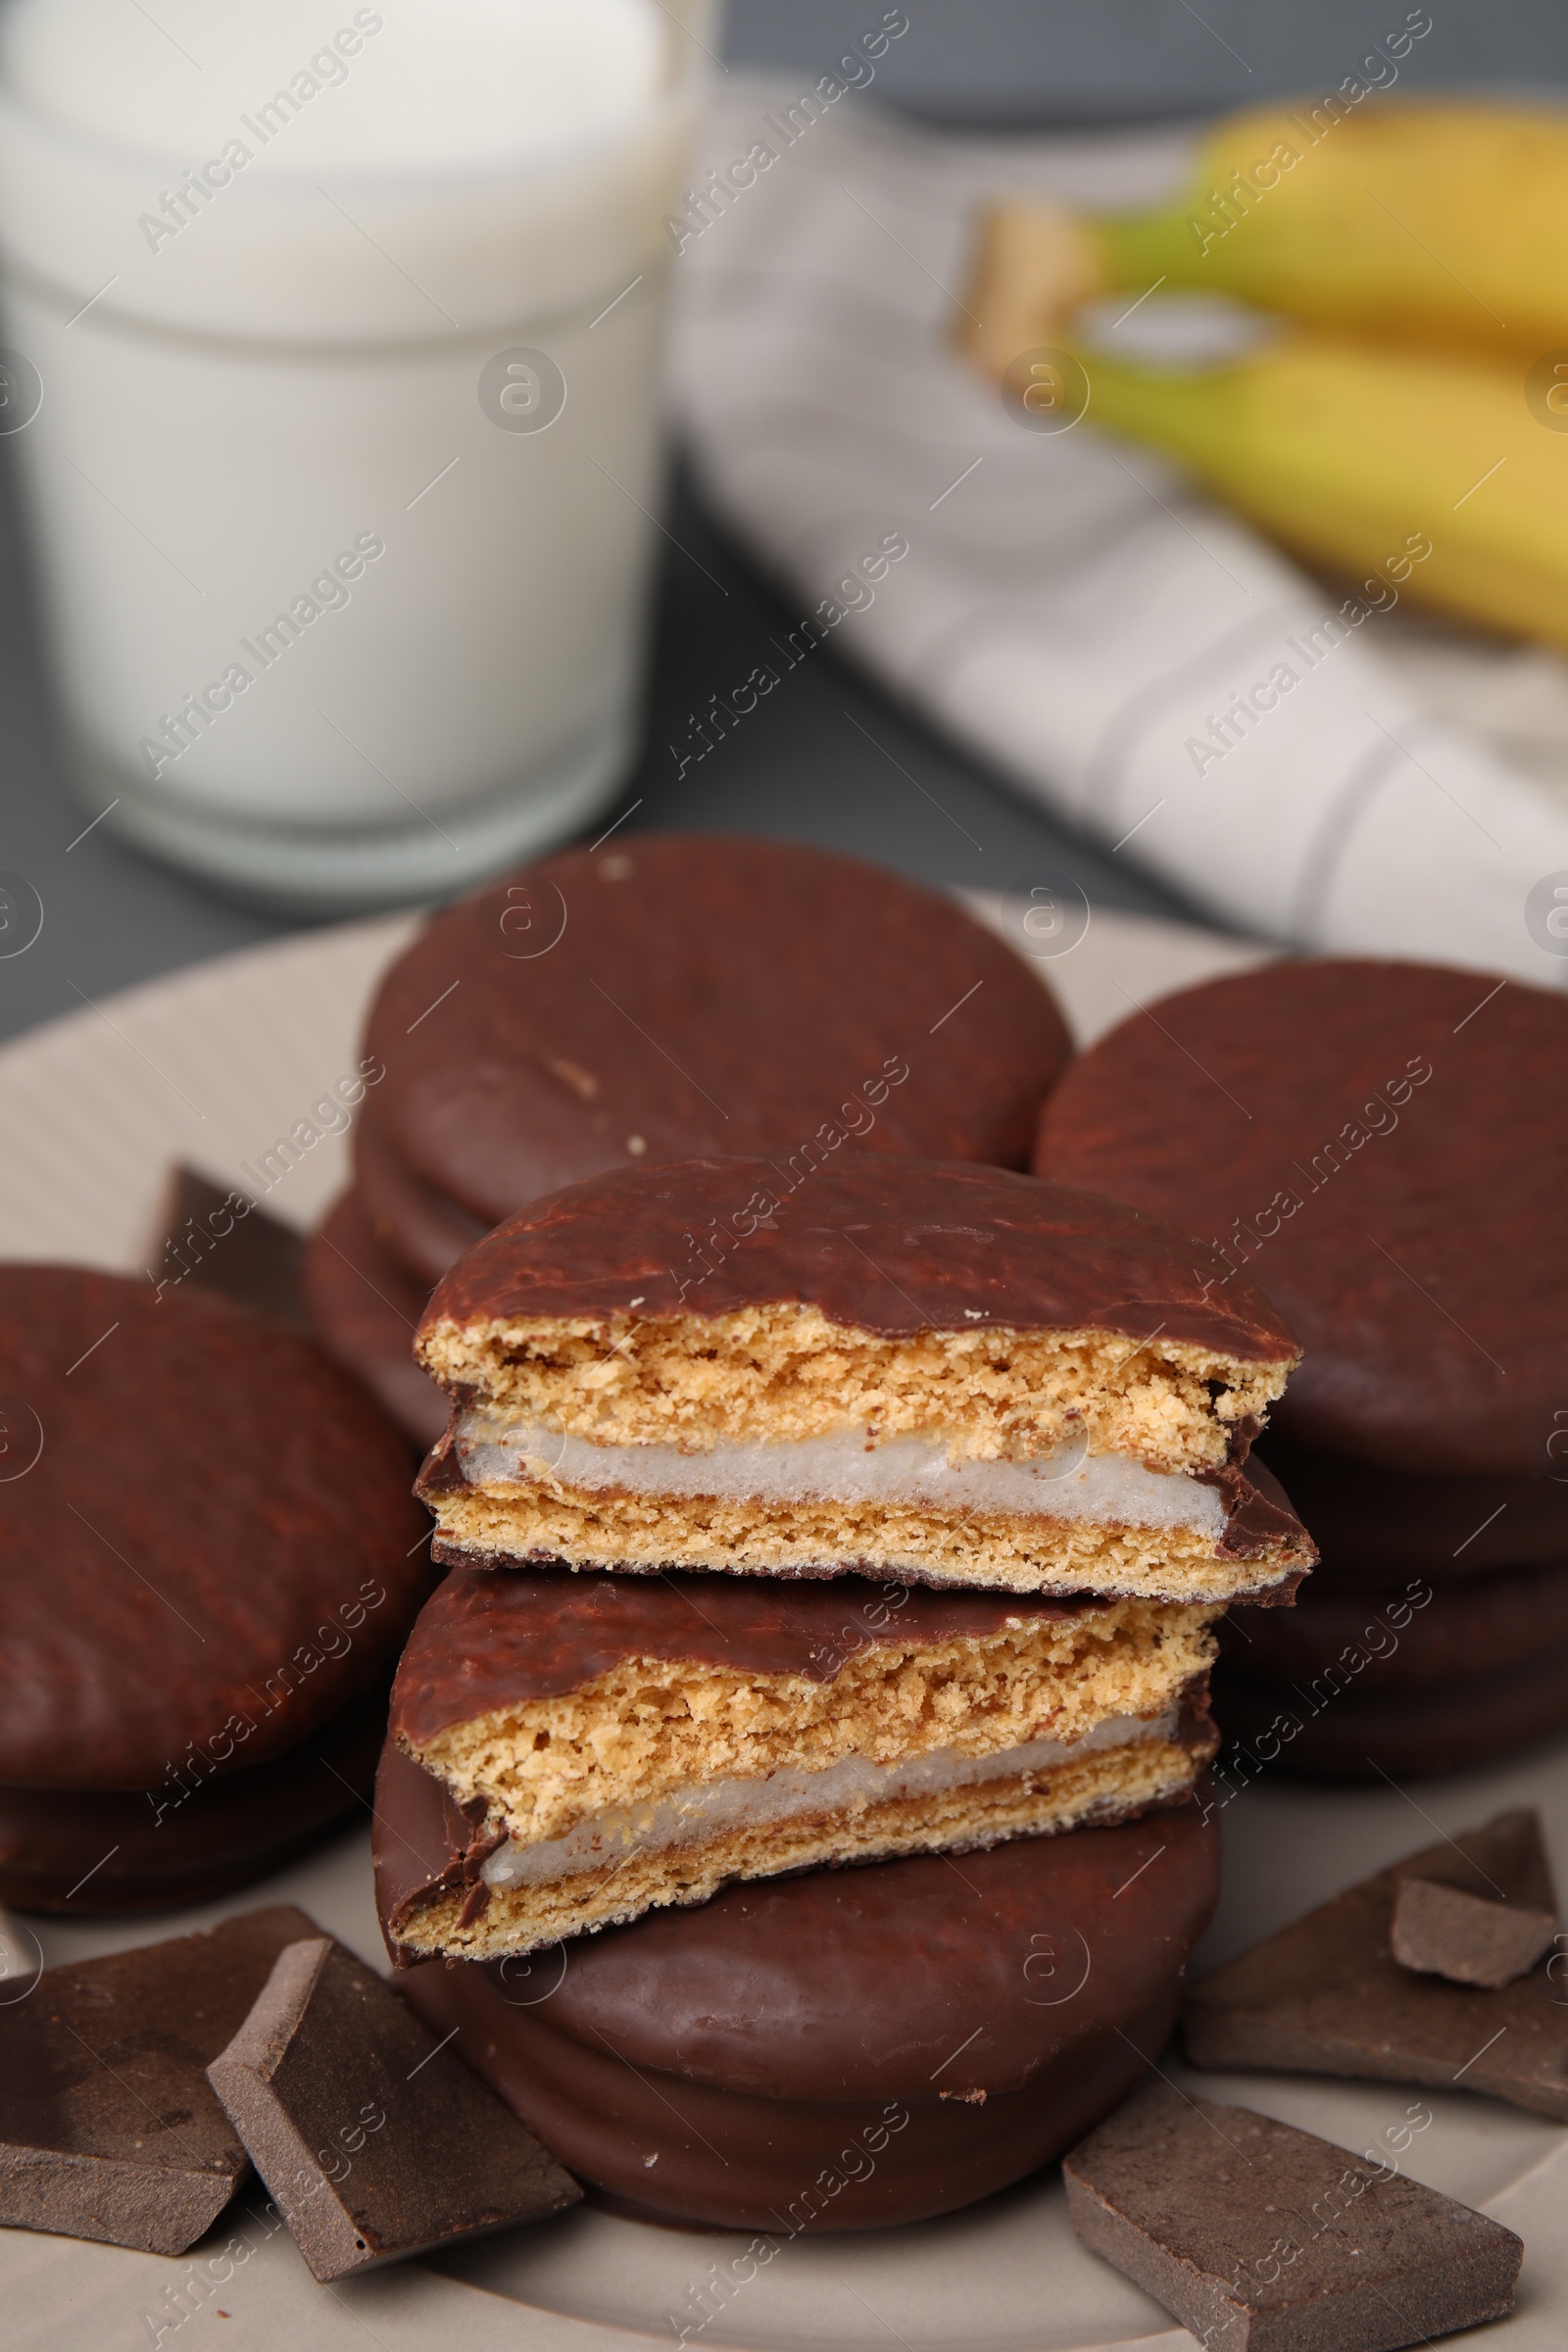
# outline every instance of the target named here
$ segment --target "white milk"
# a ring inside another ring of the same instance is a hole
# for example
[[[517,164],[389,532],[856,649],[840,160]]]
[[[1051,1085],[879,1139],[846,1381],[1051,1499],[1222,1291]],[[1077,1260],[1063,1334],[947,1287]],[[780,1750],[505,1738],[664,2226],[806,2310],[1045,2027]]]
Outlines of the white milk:
[[[667,239],[701,50],[702,0],[670,10],[649,0],[13,0],[0,19],[0,273],[12,424],[42,389],[36,416],[17,434],[74,762],[92,809],[157,852],[259,896],[322,906],[448,890],[583,821],[611,797],[631,754],[660,450],[659,348]]]

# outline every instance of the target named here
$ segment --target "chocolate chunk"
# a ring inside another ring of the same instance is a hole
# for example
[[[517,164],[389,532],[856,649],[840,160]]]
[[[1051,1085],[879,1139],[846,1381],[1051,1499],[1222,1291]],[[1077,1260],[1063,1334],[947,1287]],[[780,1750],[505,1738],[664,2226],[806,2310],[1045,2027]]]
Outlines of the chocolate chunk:
[[[1560,2121],[1568,2121],[1568,1946],[1530,1976],[1495,1991],[1415,1973],[1397,1962],[1389,1947],[1396,1902],[1406,1880],[1430,1880],[1535,1913],[1557,1910],[1538,1814],[1521,1809],[1422,1851],[1345,1891],[1192,1986],[1182,2023],[1188,2055],[1198,2067],[1333,2075],[1479,2091]]]
[[[1079,2238],[1146,2289],[1205,2344],[1233,2352],[1388,2352],[1503,2316],[1512,2310],[1522,2240],[1499,2224],[1401,2175],[1362,2162],[1342,2147],[1249,2110],[1180,2094],[1158,2082],[1134,2098],[1063,2159],[1069,2210]]]
[[[1559,1929],[1553,1914],[1475,1895],[1436,1881],[1410,1877],[1401,1883],[1395,1902],[1390,1945],[1395,1959],[1408,1970],[1437,1974],[1457,1983],[1500,1990],[1529,1973],[1552,1944]]]
[[[297,1941],[281,1954],[248,2017],[208,2070],[208,2078],[318,2279],[327,2280],[560,2211],[581,2196],[576,2184],[524,2127],[379,1977],[329,1937]]]
[[[302,1286],[306,1236],[264,1210],[244,1191],[220,1187],[182,1164],[173,1170],[166,1210],[166,1230],[155,1254],[154,1273],[167,1281],[218,1293],[299,1331],[308,1328]]]
[[[31,1993],[0,2008],[0,2225],[79,2236],[172,2257],[195,2243],[223,2210],[248,2165],[245,2152],[206,2081],[205,2069],[242,2023],[281,1950],[316,1929],[306,1913],[281,1904],[245,1914],[208,1932],[43,1972]]]

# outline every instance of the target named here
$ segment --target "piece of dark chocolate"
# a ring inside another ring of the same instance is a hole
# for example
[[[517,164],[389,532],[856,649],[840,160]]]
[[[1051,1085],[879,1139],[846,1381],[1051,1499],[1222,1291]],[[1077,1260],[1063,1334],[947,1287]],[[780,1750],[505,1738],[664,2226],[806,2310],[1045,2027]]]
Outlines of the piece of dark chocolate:
[[[178,1164],[172,1173],[165,1212],[166,1228],[157,1245],[153,1272],[167,1284],[180,1284],[220,1294],[298,1331],[309,1328],[302,1290],[306,1236],[261,1207],[242,1190],[220,1186],[186,1166]]]
[[[1454,2200],[1314,2135],[1247,2109],[1188,2096],[1156,2082],[1134,2097],[1063,2160],[1069,2209],[1078,2237],[1152,2294],[1205,2345],[1223,2352],[1390,2352],[1509,2313],[1524,2247],[1514,2232]]]
[[[1415,1973],[1394,1958],[1390,1942],[1396,1901],[1404,1882],[1419,1878],[1536,1912],[1557,1912],[1538,1813],[1521,1809],[1418,1853],[1352,1886],[1194,1984],[1183,2008],[1183,2031],[1188,2056],[1198,2067],[1334,2075],[1479,2091],[1560,2121],[1568,2120],[1568,1957],[1561,1956],[1498,1991]]]
[[[1430,1879],[1406,1878],[1397,1888],[1391,1929],[1391,1951],[1403,1968],[1497,1991],[1530,1972],[1555,1940],[1559,1924],[1552,1913],[1480,1896]]]
[[[209,1932],[44,1971],[30,1994],[0,2008],[0,2225],[84,2237],[172,2257],[196,2242],[226,2206],[249,2161],[206,2078],[205,2069],[243,2022],[281,1950],[318,1931],[306,1913],[282,1904],[244,1914]]]
[[[329,1937],[313,1937],[283,1951],[247,2019],[208,2069],[208,2078],[316,2277],[324,2281],[558,2212],[580,2198],[581,2190],[537,2139],[452,2051],[376,1974]]]

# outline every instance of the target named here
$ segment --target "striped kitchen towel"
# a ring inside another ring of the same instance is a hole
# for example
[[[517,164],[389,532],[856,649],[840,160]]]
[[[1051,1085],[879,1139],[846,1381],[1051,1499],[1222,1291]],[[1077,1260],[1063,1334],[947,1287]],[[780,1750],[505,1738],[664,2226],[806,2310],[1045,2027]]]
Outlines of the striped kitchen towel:
[[[1568,667],[1554,655],[1407,622],[1394,580],[1381,574],[1358,599],[1314,578],[1152,453],[1082,423],[1064,432],[1026,431],[952,348],[951,325],[964,293],[977,204],[1029,190],[1118,209],[1161,199],[1183,173],[1192,136],[1168,130],[985,139],[936,133],[881,114],[850,69],[805,85],[730,75],[711,114],[691,193],[667,223],[677,291],[675,397],[707,495],[802,606],[804,640],[830,641],[1016,786],[1235,926],[1305,949],[1461,960],[1558,987],[1568,983]]]

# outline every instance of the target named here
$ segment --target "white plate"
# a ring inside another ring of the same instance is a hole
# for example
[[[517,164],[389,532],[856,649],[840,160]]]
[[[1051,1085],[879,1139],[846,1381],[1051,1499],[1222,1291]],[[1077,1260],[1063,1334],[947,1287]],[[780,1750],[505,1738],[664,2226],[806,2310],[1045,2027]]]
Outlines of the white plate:
[[[789,2244],[741,2285],[730,2269],[748,2239],[645,2227],[583,2210],[432,2265],[410,2265],[330,2290],[313,2282],[281,2230],[267,2237],[255,2184],[197,2252],[176,2262],[24,2231],[0,2231],[0,2300],[13,2352],[93,2352],[222,2344],[222,2352],[417,2352],[461,2338],[465,2352],[612,2352],[640,2340],[692,2345],[811,2352],[902,2343],[912,2352],[1109,2352],[1192,2344],[1159,2308],[1074,2242],[1054,2173],[964,2214],[919,2229]],[[377,975],[411,929],[402,917],[311,934],[181,973],[65,1018],[0,1052],[0,1133],[6,1140],[0,1256],[76,1259],[132,1271],[149,1263],[169,1170],[176,1158],[256,1192],[261,1154],[354,1066],[361,1014]],[[1225,1813],[1227,1893],[1201,1955],[1211,1965],[1365,1872],[1515,1802],[1540,1804],[1568,1885],[1568,1741],[1404,1793],[1256,1783]],[[1515,2352],[1555,2352],[1568,2334],[1568,2131],[1496,2103],[1456,2092],[1425,2095],[1433,2120],[1403,2160],[1414,2176],[1504,2219],[1528,2243],[1519,2312],[1488,2332]],[[1042,963],[1083,1040],[1171,988],[1257,961],[1266,951],[1204,931],[1099,912],[1078,942],[1060,910],[987,900],[980,910]],[[119,1924],[11,1923],[18,1968],[158,1938],[265,1900],[294,1899],[369,1960],[385,1965],[370,1900],[368,1835],[360,1830],[243,1895],[169,1917]],[[1416,2093],[1287,2077],[1194,2078],[1172,2062],[1172,2076],[1364,2150],[1397,2125]],[[304,1228],[345,1180],[345,1136],[324,1134],[267,1195],[269,1208]]]

